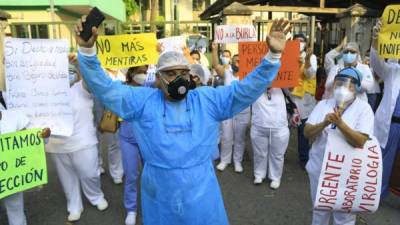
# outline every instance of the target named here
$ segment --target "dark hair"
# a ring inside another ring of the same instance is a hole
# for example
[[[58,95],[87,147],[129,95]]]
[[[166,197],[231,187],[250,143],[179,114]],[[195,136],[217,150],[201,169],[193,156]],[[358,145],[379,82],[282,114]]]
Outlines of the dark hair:
[[[307,42],[307,37],[302,33],[298,33],[294,35],[293,36],[293,40],[297,39],[295,38],[300,38],[304,40],[304,42]]]
[[[126,75],[126,81],[127,83],[131,83],[133,80],[133,76],[132,76],[136,70],[138,68],[143,66],[137,66],[135,67],[130,67],[127,72]],[[148,69],[148,65],[143,65],[146,66]]]
[[[200,60],[201,56],[201,55],[199,51],[197,50],[192,50],[190,53],[191,57],[193,54],[197,54],[199,57]]]
[[[230,56],[232,56],[231,51],[226,49],[227,50],[223,50],[223,52],[225,52],[229,53]]]

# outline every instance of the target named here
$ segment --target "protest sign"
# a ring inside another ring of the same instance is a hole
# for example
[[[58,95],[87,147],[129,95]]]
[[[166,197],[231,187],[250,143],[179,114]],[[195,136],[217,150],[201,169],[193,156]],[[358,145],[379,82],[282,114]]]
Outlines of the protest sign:
[[[7,100],[7,107],[10,109],[15,109],[23,111],[30,119],[30,128],[35,127],[47,127],[51,128],[53,134],[68,136],[72,134],[72,112],[70,106],[69,92],[68,59],[69,46],[67,40],[29,39],[5,38],[5,56]]]
[[[16,193],[47,183],[47,170],[45,153],[44,148],[44,140],[39,137],[40,129],[33,129],[0,135],[0,199],[10,195]]]
[[[381,150],[377,141],[374,137],[366,142],[363,149],[356,149],[348,144],[342,134],[335,130],[331,130],[328,134],[328,139],[320,176],[314,205],[314,209],[323,210],[329,210],[348,213],[355,212],[375,212],[378,208],[380,199],[382,176],[382,161]]]
[[[141,34],[127,34],[121,35],[103,36],[99,36],[96,42],[97,54],[102,66],[105,68],[124,68],[152,64],[156,64],[158,57],[158,53],[156,49],[157,41],[155,33],[143,33]]]
[[[171,37],[160,39],[158,41],[161,45],[161,53],[162,53],[170,51],[177,51],[183,53],[182,48],[186,46],[186,40],[185,36],[173,36],[175,37]]]
[[[382,18],[382,27],[378,39],[379,46],[378,47],[378,51],[379,55],[383,58],[400,58],[400,5],[388,5],[385,9]]]
[[[275,79],[272,84],[272,87],[281,88],[296,87],[299,83],[299,74],[300,70],[299,59],[300,55],[299,50],[299,41],[287,41],[286,46],[282,54],[281,61],[281,67],[276,78]],[[242,80],[248,73],[249,73],[258,65],[260,64],[262,60],[268,52],[268,47],[266,42],[243,42],[239,44],[239,75]]]
[[[215,43],[229,43],[248,42],[257,41],[257,33],[255,27],[252,25],[220,25],[215,28]]]

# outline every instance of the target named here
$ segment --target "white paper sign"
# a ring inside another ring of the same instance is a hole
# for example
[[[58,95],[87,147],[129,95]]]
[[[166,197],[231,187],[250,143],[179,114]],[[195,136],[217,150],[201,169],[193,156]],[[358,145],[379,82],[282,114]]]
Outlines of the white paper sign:
[[[42,128],[49,127],[54,135],[70,136],[72,133],[72,126],[73,122],[71,108],[70,109],[68,66],[68,58],[69,46],[67,40],[29,39],[6,38],[4,42],[7,96],[7,107],[10,109],[17,109],[23,111],[30,119],[30,128]]]
[[[255,27],[252,25],[220,25],[216,27],[215,32],[215,42],[218,43],[231,43],[246,42],[250,42],[257,41],[257,33]]]
[[[159,41],[157,42],[161,43],[161,53],[163,53],[169,51],[177,51],[182,53],[182,48],[186,46],[186,40],[185,36],[173,36],[175,37],[170,37],[157,40]]]
[[[353,212],[365,212],[374,213],[378,208],[380,199],[382,176],[382,161],[381,150],[375,137],[371,140],[367,141],[363,149],[356,149],[349,145],[344,139],[343,135],[336,130],[331,130],[328,135],[327,148],[326,148],[315,201],[314,205],[314,209],[335,211],[348,213]]]

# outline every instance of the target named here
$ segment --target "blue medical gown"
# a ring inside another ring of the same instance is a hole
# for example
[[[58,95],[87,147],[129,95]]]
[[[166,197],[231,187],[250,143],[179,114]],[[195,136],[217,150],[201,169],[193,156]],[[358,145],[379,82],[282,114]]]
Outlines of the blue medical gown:
[[[141,180],[141,193],[143,220],[145,225],[229,225],[221,193],[211,160],[213,154],[217,149],[217,140],[220,122],[234,116],[252,104],[266,89],[275,77],[280,67],[280,63],[272,63],[265,59],[244,79],[229,86],[222,86],[217,88],[201,87],[190,91],[185,99],[177,102],[167,101],[160,89],[141,87],[132,87],[113,81],[105,75],[96,56],[86,56],[79,53],[78,59],[81,72],[91,92],[109,109],[125,120],[132,123],[145,165],[143,169]]]

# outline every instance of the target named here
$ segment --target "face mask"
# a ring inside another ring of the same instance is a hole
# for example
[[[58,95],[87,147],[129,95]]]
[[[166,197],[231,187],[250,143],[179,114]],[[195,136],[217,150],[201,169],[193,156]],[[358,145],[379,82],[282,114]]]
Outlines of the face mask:
[[[341,106],[340,107],[352,100],[353,100],[355,96],[356,95],[347,88],[345,87],[337,87],[339,88],[335,88],[334,93],[334,97],[336,101],[337,106]]]
[[[343,54],[343,59],[344,63],[349,64],[351,64],[355,62],[357,58],[357,54],[353,53],[345,53],[347,54]]]
[[[69,84],[72,85],[77,79],[77,73],[75,72],[69,72]]]
[[[167,91],[170,97],[175,100],[181,100],[185,98],[189,90],[190,82],[182,77],[183,76],[177,76],[174,80],[167,84]]]
[[[137,74],[133,76],[133,79],[137,84],[142,85],[143,85],[147,77],[147,74]]]
[[[223,65],[225,65],[229,64],[230,58],[226,57],[221,57],[221,61]]]
[[[300,52],[304,51],[306,44],[307,43],[301,42],[300,43]]]
[[[239,70],[239,69],[235,64],[231,64],[231,65],[233,72],[238,72]]]

